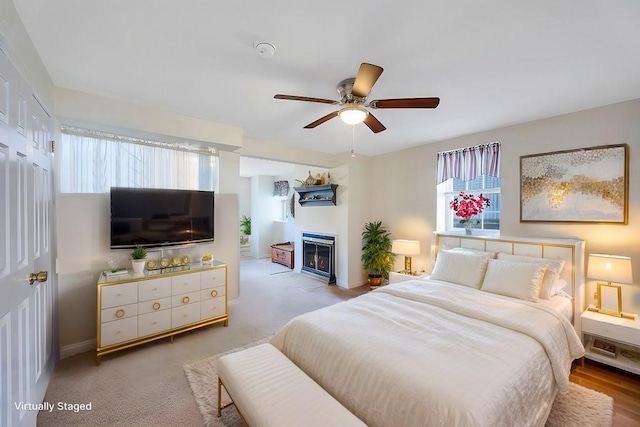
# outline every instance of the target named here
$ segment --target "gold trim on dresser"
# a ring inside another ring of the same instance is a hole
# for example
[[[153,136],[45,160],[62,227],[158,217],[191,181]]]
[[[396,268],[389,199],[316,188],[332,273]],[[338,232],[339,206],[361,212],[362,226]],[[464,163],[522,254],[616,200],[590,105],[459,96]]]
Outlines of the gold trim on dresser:
[[[215,260],[212,264],[203,265],[199,262],[189,265],[187,269],[167,272],[147,271],[141,276],[128,275],[110,276],[101,275],[97,287],[97,335],[96,364],[100,365],[102,356],[156,340],[167,338],[173,343],[173,337],[178,334],[218,323],[228,326],[227,276],[227,265]],[[189,290],[183,289],[185,281],[189,283]],[[190,275],[189,280],[184,277]]]

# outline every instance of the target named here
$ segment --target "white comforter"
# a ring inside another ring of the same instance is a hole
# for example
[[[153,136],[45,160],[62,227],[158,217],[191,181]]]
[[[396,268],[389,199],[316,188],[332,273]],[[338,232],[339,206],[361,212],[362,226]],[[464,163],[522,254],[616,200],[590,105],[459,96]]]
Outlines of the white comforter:
[[[296,317],[273,337],[272,343],[352,412],[370,426],[543,426],[557,392],[567,391],[571,360],[583,356],[584,348],[567,319],[543,306],[501,297],[477,290],[436,281],[413,280],[385,287],[352,300]]]

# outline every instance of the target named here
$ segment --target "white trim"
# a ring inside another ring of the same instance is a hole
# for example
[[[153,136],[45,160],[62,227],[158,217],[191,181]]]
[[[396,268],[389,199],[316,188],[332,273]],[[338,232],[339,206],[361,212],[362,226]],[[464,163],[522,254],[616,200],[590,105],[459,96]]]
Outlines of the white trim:
[[[95,351],[97,342],[95,338],[90,340],[88,340],[60,347],[60,359],[62,359],[81,353],[89,351]]]

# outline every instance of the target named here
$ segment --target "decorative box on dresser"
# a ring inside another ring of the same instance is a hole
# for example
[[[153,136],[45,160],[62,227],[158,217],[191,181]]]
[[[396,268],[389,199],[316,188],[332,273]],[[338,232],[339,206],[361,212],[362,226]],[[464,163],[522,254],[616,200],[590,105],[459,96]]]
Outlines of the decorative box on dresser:
[[[640,375],[640,321],[637,314],[630,318],[617,317],[592,311],[586,309],[580,317],[583,339],[585,347],[585,358],[593,360]],[[613,344],[616,348],[615,357],[610,357],[593,351],[591,347],[595,339],[599,339],[608,343]]]
[[[169,268],[161,270],[147,271],[140,275],[127,274],[107,277],[103,274],[98,281],[97,310],[97,340],[96,361],[99,365],[103,355],[169,336],[172,341],[174,335],[194,329],[221,322],[228,327],[227,290],[227,264],[215,261],[210,264],[195,263],[184,267]]]

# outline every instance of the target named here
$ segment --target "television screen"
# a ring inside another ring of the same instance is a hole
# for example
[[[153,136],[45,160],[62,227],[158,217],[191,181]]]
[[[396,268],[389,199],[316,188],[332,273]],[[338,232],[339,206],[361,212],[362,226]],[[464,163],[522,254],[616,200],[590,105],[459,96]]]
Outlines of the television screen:
[[[214,192],[209,191],[131,188],[111,187],[111,249],[130,248],[137,246],[153,247],[212,241],[214,240]]]

